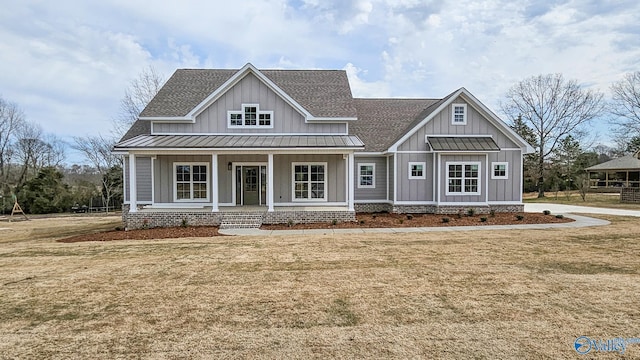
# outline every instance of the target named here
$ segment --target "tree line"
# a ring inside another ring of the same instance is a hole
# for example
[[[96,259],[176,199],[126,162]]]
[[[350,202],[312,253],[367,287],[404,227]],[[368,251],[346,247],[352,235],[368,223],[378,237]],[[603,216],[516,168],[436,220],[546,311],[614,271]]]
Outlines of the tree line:
[[[70,145],[54,135],[45,133],[39,124],[27,120],[19,105],[0,96],[0,182],[1,214],[10,212],[14,204],[13,200],[15,196],[26,213],[51,213],[68,211],[75,207],[82,210],[92,207],[108,211],[121,208],[123,200],[123,173],[121,157],[112,153],[113,146],[136,120],[138,115],[163,84],[163,77],[150,66],[129,84],[121,101],[120,111],[112,120],[112,132],[108,134],[90,135],[75,137]],[[87,164],[69,166],[65,164],[67,146],[81,152]]]

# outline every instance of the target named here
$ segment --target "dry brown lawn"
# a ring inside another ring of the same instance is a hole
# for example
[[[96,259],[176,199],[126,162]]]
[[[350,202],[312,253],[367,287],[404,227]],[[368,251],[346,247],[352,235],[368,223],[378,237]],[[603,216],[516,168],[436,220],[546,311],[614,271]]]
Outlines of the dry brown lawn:
[[[579,358],[572,345],[580,334],[599,339],[640,336],[640,220],[611,217],[612,226],[577,229],[437,232],[431,233],[260,237],[219,237],[137,241],[58,243],[53,240],[85,231],[116,226],[118,217],[75,217],[0,224],[0,248],[0,358],[128,358],[159,359],[198,358],[425,358],[494,359]],[[640,344],[628,346],[624,355],[595,353],[596,358],[640,358]]]

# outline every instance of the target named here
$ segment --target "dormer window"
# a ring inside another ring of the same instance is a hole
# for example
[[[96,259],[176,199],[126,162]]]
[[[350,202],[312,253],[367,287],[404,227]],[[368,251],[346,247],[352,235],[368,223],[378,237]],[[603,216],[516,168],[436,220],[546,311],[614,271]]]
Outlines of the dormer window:
[[[259,104],[242,104],[242,111],[228,111],[228,128],[273,128],[273,111],[261,111],[259,108]]]
[[[466,125],[467,121],[467,105],[465,104],[453,104],[452,107],[452,124],[455,125]]]

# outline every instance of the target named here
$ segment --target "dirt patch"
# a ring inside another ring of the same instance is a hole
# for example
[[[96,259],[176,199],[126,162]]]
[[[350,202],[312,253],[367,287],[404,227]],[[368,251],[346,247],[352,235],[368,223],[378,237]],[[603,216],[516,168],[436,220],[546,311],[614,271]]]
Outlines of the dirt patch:
[[[125,231],[123,230],[116,230],[75,236],[58,240],[58,242],[67,243],[90,241],[106,241],[129,240],[147,240],[192,237],[205,237],[222,236],[218,232],[218,227],[202,226],[204,227],[185,227],[157,228]]]
[[[485,215],[475,215],[471,216],[454,214],[453,215],[419,214],[364,213],[356,215],[357,222],[331,223],[291,224],[264,225],[260,228],[267,230],[299,229],[354,228],[378,228],[401,227],[427,227],[460,226],[503,225],[558,223],[571,222],[575,220],[566,217],[558,218],[554,215],[547,215],[535,213],[497,213],[493,216],[489,214]]]

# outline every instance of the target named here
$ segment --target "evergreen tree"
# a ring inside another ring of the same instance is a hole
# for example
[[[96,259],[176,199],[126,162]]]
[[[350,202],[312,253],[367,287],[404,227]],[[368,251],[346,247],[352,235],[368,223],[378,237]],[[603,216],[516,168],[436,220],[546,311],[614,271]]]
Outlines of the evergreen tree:
[[[27,181],[18,191],[18,200],[22,208],[25,212],[34,214],[55,213],[63,212],[69,210],[72,204],[72,196],[68,185],[63,182],[63,174],[54,167],[46,167],[41,169],[35,177]]]

